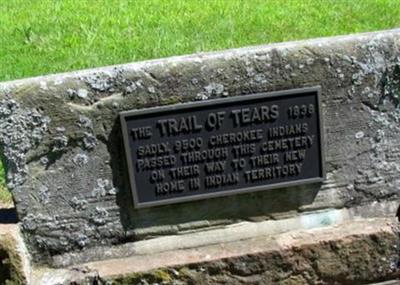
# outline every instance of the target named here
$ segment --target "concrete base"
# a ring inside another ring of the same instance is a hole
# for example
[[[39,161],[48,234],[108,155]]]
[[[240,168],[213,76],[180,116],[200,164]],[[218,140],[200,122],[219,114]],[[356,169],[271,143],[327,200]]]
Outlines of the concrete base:
[[[258,222],[244,222],[206,231],[190,232],[105,248],[100,247],[78,252],[55,256],[53,261],[59,268],[41,267],[32,263],[25,246],[17,224],[0,224],[0,250],[6,251],[9,257],[7,262],[8,275],[17,280],[16,284],[69,284],[74,281],[78,284],[135,284],[157,283],[168,284],[213,284],[218,283],[237,284],[365,284],[399,278],[400,243],[398,223],[394,216],[397,206],[396,202],[383,202],[347,209],[333,209],[310,213],[284,219]],[[103,260],[92,261],[103,251]]]
[[[397,224],[394,218],[377,218],[373,219],[362,219],[323,228],[291,231],[275,235],[264,235],[263,222],[256,226],[252,223],[236,225],[222,230],[213,230],[199,234],[190,234],[171,237],[168,242],[164,237],[130,245],[136,249],[136,254],[128,257],[85,263],[64,269],[35,268],[31,277],[31,284],[68,284],[73,281],[82,284],[92,284],[93,280],[115,284],[146,284],[145,282],[163,282],[167,284],[211,284],[222,282],[233,284],[301,284],[352,284],[375,282],[393,279],[399,276],[398,264],[399,258],[398,246],[399,242]],[[224,243],[219,239],[225,239]]]

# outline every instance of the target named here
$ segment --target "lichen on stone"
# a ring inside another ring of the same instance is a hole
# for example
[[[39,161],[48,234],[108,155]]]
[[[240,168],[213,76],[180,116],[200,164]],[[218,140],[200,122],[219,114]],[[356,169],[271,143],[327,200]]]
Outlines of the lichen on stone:
[[[72,158],[74,164],[81,167],[88,163],[89,159],[88,155],[84,153],[80,153],[76,154],[73,158],[73,160]]]
[[[44,185],[43,185],[39,187],[39,199],[41,203],[46,204],[49,202],[50,196],[51,195],[48,187]]]
[[[105,209],[101,207],[96,207],[94,212],[91,215],[91,220],[94,224],[98,225],[102,225],[106,224],[106,219],[109,215],[108,211]]]
[[[53,144],[52,151],[55,152],[61,151],[65,149],[67,147],[68,143],[68,137],[64,135],[60,135],[53,138]]]
[[[75,196],[70,200],[70,202],[71,206],[76,210],[85,210],[87,208],[88,202],[88,201],[84,199],[80,199]]]
[[[93,129],[93,125],[91,120],[87,117],[83,115],[80,115],[79,118],[78,123],[77,121],[78,126],[83,128],[90,129],[90,130]]]
[[[8,189],[12,189],[19,185],[23,184],[26,178],[27,173],[26,160],[26,154],[32,149],[40,143],[44,135],[48,130],[48,125],[50,122],[50,118],[41,114],[37,109],[29,109],[21,107],[19,103],[9,97],[7,97],[0,101],[0,144],[7,163],[8,172],[7,170]]]
[[[96,147],[97,143],[97,139],[96,138],[92,133],[86,132],[85,131],[83,139],[83,143],[84,147],[88,150],[92,150]]]
[[[92,196],[95,197],[99,198],[108,195],[115,195],[117,191],[115,187],[113,187],[112,182],[111,182],[107,179],[100,178],[96,180],[96,185],[93,190],[92,192]]]

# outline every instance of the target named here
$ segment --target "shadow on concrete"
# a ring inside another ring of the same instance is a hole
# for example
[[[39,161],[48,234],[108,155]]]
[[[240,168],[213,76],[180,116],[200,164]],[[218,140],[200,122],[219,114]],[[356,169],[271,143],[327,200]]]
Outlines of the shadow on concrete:
[[[16,209],[14,208],[0,208],[0,224],[13,224],[18,222],[18,218],[17,216]]]

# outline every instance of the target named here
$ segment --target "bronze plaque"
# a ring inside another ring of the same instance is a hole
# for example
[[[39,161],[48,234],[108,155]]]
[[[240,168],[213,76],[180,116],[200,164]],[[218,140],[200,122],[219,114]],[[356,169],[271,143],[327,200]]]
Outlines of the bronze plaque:
[[[320,87],[291,90],[242,96],[124,112],[120,114],[129,175],[135,208],[140,208],[249,192],[321,182],[324,178],[324,158],[320,100]]]

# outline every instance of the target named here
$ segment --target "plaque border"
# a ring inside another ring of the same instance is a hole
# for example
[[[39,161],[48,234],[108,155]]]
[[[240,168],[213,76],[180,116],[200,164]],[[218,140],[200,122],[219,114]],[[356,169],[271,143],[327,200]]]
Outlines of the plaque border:
[[[321,96],[321,85],[316,86],[269,92],[263,92],[245,95],[241,95],[225,98],[218,98],[201,101],[182,103],[178,104],[125,111],[119,113],[125,151],[125,157],[128,167],[128,173],[134,206],[135,209],[141,209],[156,206],[167,205],[185,202],[201,200],[212,198],[228,196],[238,194],[250,193],[279,188],[290,187],[323,182],[326,178],[325,159],[325,146],[323,122]],[[128,131],[126,125],[126,118],[138,115],[168,112],[176,110],[197,108],[207,106],[214,105],[266,98],[295,95],[300,95],[306,93],[316,93],[318,108],[319,137],[320,141],[321,173],[320,177],[309,178],[286,182],[276,183],[268,185],[262,185],[222,191],[206,194],[200,194],[182,197],[177,197],[158,201],[142,202],[138,202],[138,193],[136,187],[136,179],[131,157],[132,157],[129,141]]]

